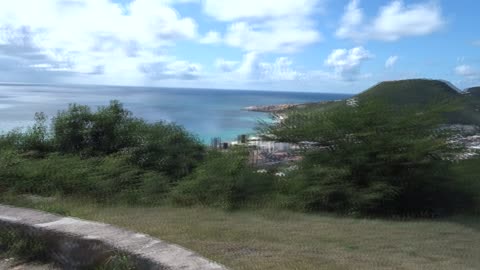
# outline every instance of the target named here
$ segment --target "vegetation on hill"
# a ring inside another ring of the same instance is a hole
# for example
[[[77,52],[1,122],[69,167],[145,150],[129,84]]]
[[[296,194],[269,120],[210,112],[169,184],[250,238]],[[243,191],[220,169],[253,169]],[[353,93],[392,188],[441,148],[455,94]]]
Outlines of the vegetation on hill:
[[[441,119],[441,113],[450,110],[445,106],[410,108],[400,111],[380,103],[371,103],[361,102],[355,106],[346,106],[327,111],[312,109],[292,112],[280,125],[265,124],[263,132],[273,139],[296,143],[307,141],[319,146],[307,150],[298,170],[285,184],[284,195],[289,197],[294,206],[310,211],[318,210],[351,213],[393,215],[412,215],[435,214],[454,211],[472,205],[474,195],[460,185],[450,171],[452,163],[449,159],[459,150],[457,146],[447,143],[448,133],[437,129]]]
[[[380,83],[368,89],[356,97],[362,100],[381,100],[390,105],[397,106],[428,105],[434,103],[442,102],[446,100],[455,98],[459,96],[459,92],[458,92],[445,82],[436,80],[414,79],[412,80],[390,81]]]
[[[365,102],[377,102],[385,104],[394,108],[429,106],[437,104],[456,104],[456,108],[445,113],[443,118],[444,124],[453,124],[480,125],[480,94],[466,95],[462,92],[457,91],[452,85],[447,82],[438,80],[418,79],[413,79],[409,80],[389,81],[380,83],[351,98],[354,100]],[[316,109],[329,110],[348,105],[344,100],[338,102],[310,104],[306,107]],[[476,93],[475,87],[471,92]]]
[[[467,95],[472,96],[478,98],[480,98],[480,87],[471,87],[473,88],[466,89],[465,92]]]
[[[205,149],[197,139],[178,125],[161,122],[151,124],[134,117],[118,101],[113,101],[109,106],[101,107],[93,113],[89,107],[73,104],[66,111],[61,111],[52,120],[51,128],[48,128],[46,116],[40,113],[35,116],[36,123],[24,132],[15,130],[0,137],[0,190],[47,195],[59,194],[66,195],[88,196],[103,201],[114,201],[119,199],[130,202],[151,201],[159,201],[174,183],[192,172],[203,159]]]
[[[344,102],[329,102],[320,106],[312,105],[286,111],[287,118],[279,122],[261,124],[259,128],[269,139],[297,143],[308,141],[313,146],[302,151],[303,159],[284,177],[275,176],[275,171],[260,171],[249,164],[248,150],[240,147],[224,152],[208,150],[193,136],[181,127],[171,123],[148,123],[135,117],[118,102],[93,110],[86,106],[73,104],[57,114],[49,125],[43,113],[35,114],[35,124],[24,132],[16,130],[0,136],[0,193],[29,194],[85,197],[100,202],[138,204],[174,203],[180,205],[205,205],[227,209],[246,207],[272,206],[305,211],[330,211],[343,214],[420,216],[448,214],[466,210],[473,211],[480,209],[480,186],[475,176],[480,159],[452,162],[452,158],[461,148],[448,142],[452,133],[438,127],[452,119],[452,112],[463,111],[464,97],[444,83],[425,80],[382,83],[359,95],[357,101],[348,105]],[[479,113],[472,110],[470,119],[479,118]]]

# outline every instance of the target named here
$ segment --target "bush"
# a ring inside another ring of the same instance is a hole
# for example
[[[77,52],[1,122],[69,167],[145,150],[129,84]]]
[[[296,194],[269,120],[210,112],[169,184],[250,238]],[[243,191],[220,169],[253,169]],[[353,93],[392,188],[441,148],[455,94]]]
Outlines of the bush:
[[[145,125],[141,128],[138,137],[141,142],[128,150],[131,157],[131,161],[145,169],[160,171],[176,179],[179,179],[191,173],[192,171],[204,157],[204,149],[199,140],[187,132],[184,128],[177,125],[160,122],[149,125]]]
[[[178,125],[162,122],[151,124],[136,118],[117,101],[112,101],[109,106],[100,107],[94,112],[87,106],[72,104],[66,111],[61,111],[53,118],[50,133],[46,124],[47,117],[41,113],[35,115],[35,124],[24,132],[15,130],[0,137],[0,192],[11,190],[16,192],[49,195],[60,194],[64,195],[87,196],[103,201],[123,201],[133,203],[157,203],[163,200],[174,182],[191,173],[204,156],[204,149],[199,140]]]
[[[93,117],[90,108],[87,106],[83,106],[75,104],[71,104],[67,110],[58,112],[57,116],[52,120],[53,128],[53,133],[55,145],[58,151],[65,153],[77,153],[85,149],[89,146],[89,134],[91,130]]]
[[[22,158],[12,153],[6,162],[2,164],[3,168],[0,172],[0,187],[19,193],[28,193],[48,196],[57,195],[67,195],[89,197],[102,202],[120,201],[130,203],[154,203],[162,201],[170,186],[170,179],[157,172],[142,169],[130,163],[127,157],[120,155],[113,155],[105,157],[83,159],[79,156],[51,154],[42,159]]]
[[[205,162],[198,167],[191,176],[188,177],[175,188],[172,194],[173,201],[181,205],[207,205],[221,207],[227,209],[232,209],[247,205],[257,205],[263,203],[268,196],[272,193],[274,185],[274,176],[267,174],[259,174],[255,172],[255,169],[249,166],[247,161],[248,157],[248,152],[244,149],[239,149],[226,152],[221,152],[215,151],[209,152]]]
[[[8,149],[15,149],[23,152],[27,152],[29,151],[34,154],[40,156],[48,152],[52,151],[53,147],[50,134],[49,135],[47,124],[46,125],[47,118],[45,114],[41,113],[36,113],[34,118],[35,122],[32,127],[27,128],[25,132],[23,132],[19,129],[13,130],[4,135],[0,135],[0,151]]]

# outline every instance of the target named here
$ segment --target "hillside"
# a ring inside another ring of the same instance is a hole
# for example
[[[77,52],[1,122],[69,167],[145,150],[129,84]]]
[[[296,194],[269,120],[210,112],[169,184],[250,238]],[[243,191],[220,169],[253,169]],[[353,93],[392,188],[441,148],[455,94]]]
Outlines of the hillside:
[[[455,124],[480,125],[480,88],[475,88],[469,89],[471,94],[465,95],[448,82],[438,80],[418,79],[409,79],[411,80],[388,81],[380,83],[351,98],[360,101],[380,101],[392,106],[396,107],[417,106],[430,105],[447,102],[455,103],[458,108],[456,111],[446,113],[447,124]],[[351,103],[348,101],[340,101],[327,104],[312,104],[306,107],[313,109],[328,110]],[[472,97],[479,97],[478,99]]]
[[[469,96],[476,97],[476,98],[480,98],[480,86],[476,87],[473,87],[465,90],[465,94]]]
[[[393,105],[405,106],[406,105],[424,105],[447,100],[445,99],[459,98],[461,94],[445,82],[436,80],[416,79],[411,80],[389,81],[380,83],[374,86],[357,96],[361,100],[366,100],[379,99]]]

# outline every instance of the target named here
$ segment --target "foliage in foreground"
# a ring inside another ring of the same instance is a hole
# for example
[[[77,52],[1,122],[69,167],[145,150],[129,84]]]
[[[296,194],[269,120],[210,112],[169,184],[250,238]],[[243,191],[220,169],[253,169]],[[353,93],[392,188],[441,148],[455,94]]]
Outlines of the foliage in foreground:
[[[273,176],[267,173],[263,174],[257,173],[248,163],[248,153],[245,149],[239,148],[225,153],[214,151],[210,152],[203,164],[198,167],[192,175],[188,177],[177,186],[171,195],[174,202],[183,205],[201,205],[218,206],[227,209],[232,209],[248,205],[258,205],[264,203],[268,196],[274,192],[274,186],[275,180]]]
[[[4,254],[28,261],[40,261],[44,262],[48,260],[49,256],[46,244],[42,241],[31,236],[16,230],[4,230],[0,231],[0,253],[4,253]]]
[[[282,193],[288,198],[291,206],[309,211],[331,211],[349,213],[392,215],[437,215],[470,208],[473,203],[473,192],[457,180],[450,169],[453,162],[449,161],[459,149],[447,143],[448,131],[439,129],[439,115],[448,109],[450,105],[403,109],[390,109],[372,101],[372,103],[361,103],[357,106],[343,106],[331,111],[309,110],[299,110],[290,113],[287,119],[279,124],[264,124],[263,131],[277,140],[297,143],[307,141],[316,145],[314,149],[308,149],[298,171],[284,184]]]
[[[153,170],[164,173],[170,177],[177,179],[189,174],[203,157],[204,149],[200,142],[192,135],[176,124],[161,122],[151,124],[132,116],[131,112],[127,110],[118,101],[112,101],[109,106],[100,107],[94,112],[87,106],[71,104],[67,110],[61,111],[52,120],[50,128],[47,124],[47,117],[40,112],[35,115],[35,124],[24,132],[16,130],[0,137],[0,147],[1,151],[12,150],[37,158],[54,153],[62,155],[75,155],[83,158],[102,157],[118,153],[128,158],[131,163],[144,169]]]
[[[172,180],[161,173],[155,171],[143,169],[130,163],[127,157],[120,155],[111,155],[106,157],[84,158],[73,155],[50,154],[43,158],[39,159],[25,158],[15,153],[11,153],[5,156],[0,156],[0,188],[18,193],[36,194],[44,196],[62,195],[67,196],[84,196],[92,198],[100,202],[111,202],[120,201],[128,203],[157,203],[161,201],[168,190]]]
[[[269,172],[259,172],[248,164],[248,150],[235,148],[225,152],[207,151],[194,137],[177,125],[164,123],[150,124],[134,117],[117,102],[113,102],[108,106],[93,112],[86,106],[72,105],[54,118],[50,127],[46,126],[46,116],[37,113],[35,125],[24,132],[14,131],[0,137],[0,192],[35,194],[43,196],[75,196],[106,203],[155,204],[170,202],[181,205],[205,205],[229,209],[271,206],[307,211],[329,211],[346,214],[405,215],[440,215],[467,209],[480,209],[480,189],[475,168],[480,164],[480,158],[455,163],[450,161],[458,149],[447,142],[449,131],[438,128],[439,118],[451,106],[439,104],[407,109],[392,109],[377,103],[361,103],[357,106],[338,106],[328,110],[311,108],[290,111],[287,118],[278,124],[262,124],[263,131],[275,140],[297,143],[308,141],[313,147],[305,149],[303,160],[282,179]]]

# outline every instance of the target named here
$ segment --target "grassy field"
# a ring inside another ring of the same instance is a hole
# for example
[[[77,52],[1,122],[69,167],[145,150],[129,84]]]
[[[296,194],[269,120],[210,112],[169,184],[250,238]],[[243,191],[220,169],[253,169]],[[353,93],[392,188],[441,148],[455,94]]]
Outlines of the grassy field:
[[[319,215],[314,215],[268,210],[229,212],[207,208],[141,207],[103,206],[72,200],[51,199],[47,201],[31,197],[29,201],[9,200],[5,202],[73,215],[77,217],[109,223],[144,233],[184,246],[234,269],[397,269],[480,269],[480,218],[452,218],[448,220],[394,221],[367,219],[358,219]]]

